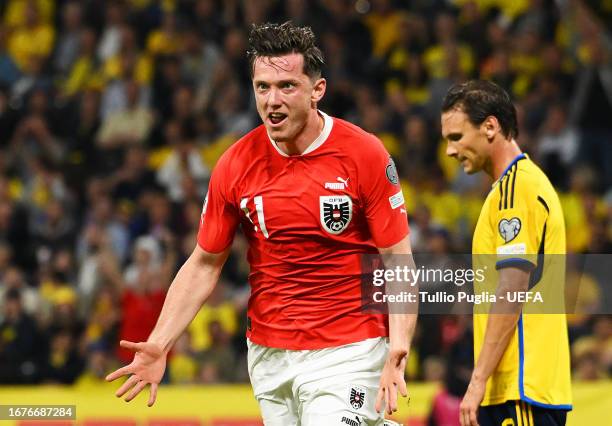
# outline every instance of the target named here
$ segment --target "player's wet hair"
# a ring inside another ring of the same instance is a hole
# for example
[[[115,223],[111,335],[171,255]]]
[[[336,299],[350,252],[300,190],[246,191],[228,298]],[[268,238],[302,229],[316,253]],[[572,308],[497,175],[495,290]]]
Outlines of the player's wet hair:
[[[507,92],[495,83],[489,81],[479,80],[472,80],[466,82],[454,85],[449,89],[443,100],[442,107],[442,113],[447,112],[451,110],[458,109],[466,114],[469,120],[474,126],[478,126],[483,123],[488,116],[495,116],[500,125],[502,134],[507,138],[514,138],[518,137],[517,115],[516,110]]]
[[[251,78],[253,76],[255,60],[260,57],[271,57],[280,56],[292,53],[301,53],[304,59],[303,72],[312,79],[320,78],[324,63],[323,54],[316,44],[315,36],[311,28],[306,26],[302,27],[296,26],[290,22],[286,22],[281,24],[267,23],[259,25],[253,25],[249,36],[247,56],[249,61]]]

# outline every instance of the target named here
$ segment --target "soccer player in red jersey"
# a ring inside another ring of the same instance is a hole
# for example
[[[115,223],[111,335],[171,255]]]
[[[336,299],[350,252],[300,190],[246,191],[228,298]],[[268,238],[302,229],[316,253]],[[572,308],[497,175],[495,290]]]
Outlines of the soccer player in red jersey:
[[[263,24],[251,30],[248,53],[257,108],[263,123],[242,138],[224,153],[213,171],[204,205],[196,248],[174,278],[158,322],[146,343],[121,342],[122,346],[136,352],[133,362],[109,375],[108,380],[131,375],[116,393],[131,401],[147,384],[151,384],[149,405],[153,404],[165,368],[168,351],[211,293],[226,259],[237,227],[241,225],[248,241],[251,294],[248,307],[247,332],[249,375],[266,425],[384,424],[384,410],[390,414],[397,409],[398,392],[407,395],[404,371],[417,314],[405,313],[386,316],[361,312],[361,257],[368,254],[410,254],[409,227],[394,162],[376,137],[351,124],[323,113],[316,107],[326,91],[326,80],[320,76],[323,59],[311,29],[287,24]]]

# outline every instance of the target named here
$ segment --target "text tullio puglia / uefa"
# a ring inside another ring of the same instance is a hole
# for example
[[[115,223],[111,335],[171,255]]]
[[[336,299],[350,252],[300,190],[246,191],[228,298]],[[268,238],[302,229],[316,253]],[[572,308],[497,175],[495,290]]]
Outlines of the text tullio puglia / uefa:
[[[526,291],[508,292],[504,295],[497,295],[491,292],[484,292],[473,294],[469,292],[460,291],[456,293],[444,292],[445,291],[433,292],[420,291],[418,294],[405,291],[395,294],[385,294],[382,292],[377,292],[373,293],[373,300],[377,303],[416,303],[417,301],[421,303],[446,303],[465,302],[474,304],[491,303],[496,303],[498,299],[513,303],[524,303],[528,302],[543,303],[543,297],[539,291]]]

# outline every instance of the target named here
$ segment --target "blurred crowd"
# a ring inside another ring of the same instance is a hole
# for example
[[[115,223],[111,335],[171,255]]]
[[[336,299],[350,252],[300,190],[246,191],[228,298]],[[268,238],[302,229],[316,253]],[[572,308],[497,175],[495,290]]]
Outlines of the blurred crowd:
[[[258,124],[245,52],[250,23],[291,21],[313,27],[325,55],[328,90],[320,109],[355,123],[378,136],[396,160],[407,203],[414,251],[444,255],[470,252],[473,227],[490,184],[485,176],[467,176],[447,157],[439,134],[439,106],[449,85],[470,78],[492,79],[511,93],[518,107],[521,147],[542,166],[559,191],[566,216],[569,250],[574,253],[612,253],[612,11],[607,1],[486,0],[426,1],[358,0],[82,0],[4,0],[0,6],[0,383],[99,383],[110,370],[131,360],[131,354],[117,347],[120,339],[144,341],[153,327],[174,274],[193,249],[208,179],[218,157],[238,138]],[[249,293],[245,239],[239,234],[215,292],[173,349],[165,381],[172,383],[247,382],[244,314]],[[409,380],[445,381],[449,394],[461,394],[471,371],[470,318],[458,316],[422,316],[407,373]],[[612,316],[588,315],[611,277],[581,276],[581,298],[588,314],[572,316],[570,323],[574,377],[586,380],[612,377]]]

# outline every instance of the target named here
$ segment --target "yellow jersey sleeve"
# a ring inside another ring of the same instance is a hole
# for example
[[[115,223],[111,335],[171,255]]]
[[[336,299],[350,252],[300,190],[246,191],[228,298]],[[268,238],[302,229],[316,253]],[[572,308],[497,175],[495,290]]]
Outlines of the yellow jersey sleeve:
[[[491,206],[492,223],[496,230],[495,235],[495,245],[497,257],[496,265],[497,269],[509,266],[516,266],[532,268],[537,266],[537,255],[542,253],[543,248],[541,246],[546,230],[546,222],[548,215],[548,208],[545,201],[538,193],[539,183],[536,177],[515,167],[499,183],[499,201],[497,206]]]

